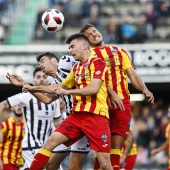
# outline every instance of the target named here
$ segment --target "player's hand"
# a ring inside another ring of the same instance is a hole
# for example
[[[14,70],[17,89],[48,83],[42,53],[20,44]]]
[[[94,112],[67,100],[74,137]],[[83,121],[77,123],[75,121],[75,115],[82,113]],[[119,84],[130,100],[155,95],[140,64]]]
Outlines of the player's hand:
[[[159,151],[157,150],[159,149],[154,149],[151,151],[151,155],[155,156]]]
[[[120,157],[120,165],[122,165],[125,161],[127,157],[125,154],[121,154],[123,155]]]
[[[24,82],[24,81],[20,76],[13,74],[7,73],[6,77],[10,82],[12,84],[18,86],[23,86]]]
[[[24,84],[22,90],[22,91],[26,93],[26,92],[31,91],[32,88],[33,87],[28,84]]]
[[[146,87],[143,92],[143,95],[144,93],[146,97],[150,99],[147,100],[153,104],[154,104],[154,98],[153,93],[151,93]]]
[[[110,95],[110,99],[113,106],[114,104],[115,109],[118,105],[119,106],[121,110],[125,110],[124,105],[121,98],[115,93],[112,93],[112,95]]]
[[[59,95],[64,94],[65,95],[69,95],[69,93],[70,95],[69,90],[66,90],[60,87],[59,87],[55,89],[55,93]]]

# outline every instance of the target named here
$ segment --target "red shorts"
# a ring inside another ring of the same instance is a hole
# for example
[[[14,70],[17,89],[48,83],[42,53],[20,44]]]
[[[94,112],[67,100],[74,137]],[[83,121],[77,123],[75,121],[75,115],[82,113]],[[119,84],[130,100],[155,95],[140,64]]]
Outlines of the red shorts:
[[[115,133],[125,138],[127,137],[129,131],[131,118],[131,107],[130,100],[128,99],[124,99],[123,101],[122,99],[125,109],[124,111],[120,110],[120,107],[117,107],[117,108],[113,110],[111,109],[109,110],[110,122],[110,128],[111,134]]]
[[[124,168],[127,170],[132,170],[134,168],[136,161],[136,159],[137,155],[129,155],[128,157],[127,155],[126,162],[125,160],[126,164]]]
[[[3,164],[3,170],[19,170],[19,167],[17,167],[11,164]]]
[[[70,138],[70,139],[68,142],[64,143],[66,146],[70,146],[71,145],[77,141],[85,135],[86,135],[88,141],[90,145],[91,150],[94,150],[98,152],[110,152],[110,144],[111,140],[109,124],[109,119],[106,118],[106,117],[91,113],[85,112],[72,112],[69,117],[62,121],[56,129],[55,132],[59,132]]]

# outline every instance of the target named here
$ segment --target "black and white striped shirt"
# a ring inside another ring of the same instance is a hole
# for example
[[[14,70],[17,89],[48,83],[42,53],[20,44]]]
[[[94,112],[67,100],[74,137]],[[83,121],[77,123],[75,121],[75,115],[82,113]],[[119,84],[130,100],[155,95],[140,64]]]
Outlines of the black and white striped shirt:
[[[24,138],[22,142],[22,148],[25,149],[34,149],[39,148],[43,145],[45,141],[52,133],[54,129],[53,118],[58,118],[62,115],[60,114],[59,101],[57,100],[50,104],[45,104],[41,102],[32,95],[32,94],[28,92],[26,93],[20,93],[11,97],[7,99],[11,107],[16,106],[18,105],[22,107],[23,114],[25,121],[25,134]]]
[[[56,74],[55,83],[59,84],[62,83],[62,79],[63,80],[67,77],[75,63],[77,63],[74,58],[73,56],[72,56],[65,55],[61,57],[59,61],[57,73]],[[62,98],[65,103],[66,107],[66,113],[68,117],[70,113],[70,111],[71,107],[72,109],[72,96],[70,95],[62,95]]]

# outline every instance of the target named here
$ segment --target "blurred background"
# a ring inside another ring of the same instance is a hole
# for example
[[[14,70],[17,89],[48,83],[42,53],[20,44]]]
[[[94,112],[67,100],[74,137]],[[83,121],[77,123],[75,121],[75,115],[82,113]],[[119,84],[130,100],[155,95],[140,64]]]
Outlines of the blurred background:
[[[33,70],[37,65],[35,58],[37,54],[48,51],[54,52],[59,58],[63,55],[68,53],[67,47],[64,42],[65,39],[68,35],[79,32],[81,27],[88,22],[96,26],[102,33],[106,44],[113,44],[125,48],[128,52],[135,67],[137,72],[145,82],[150,91],[154,92],[155,100],[155,104],[150,105],[143,95],[139,96],[140,93],[129,83],[129,88],[131,93],[132,113],[132,125],[135,137],[138,144],[138,155],[136,163],[136,169],[151,169],[153,168],[162,170],[167,166],[168,156],[166,151],[162,152],[155,156],[151,156],[150,151],[154,148],[158,147],[165,142],[165,130],[169,121],[167,117],[167,108],[170,104],[170,0],[0,0],[0,102],[4,100],[8,97],[22,91],[21,88],[9,84],[5,77],[7,72],[17,74],[23,77],[29,83],[31,83]],[[54,8],[60,10],[63,14],[65,18],[64,26],[62,30],[56,33],[50,33],[44,30],[41,24],[41,17],[44,11],[50,8]]]

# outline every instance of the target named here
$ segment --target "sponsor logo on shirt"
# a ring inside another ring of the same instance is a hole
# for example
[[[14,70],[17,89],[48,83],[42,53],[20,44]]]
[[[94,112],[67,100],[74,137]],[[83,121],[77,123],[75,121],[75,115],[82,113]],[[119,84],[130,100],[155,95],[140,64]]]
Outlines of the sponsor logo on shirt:
[[[95,72],[96,75],[100,75],[101,73],[101,71],[99,71]]]
[[[113,53],[117,53],[119,51],[115,49],[111,49],[112,54]]]

